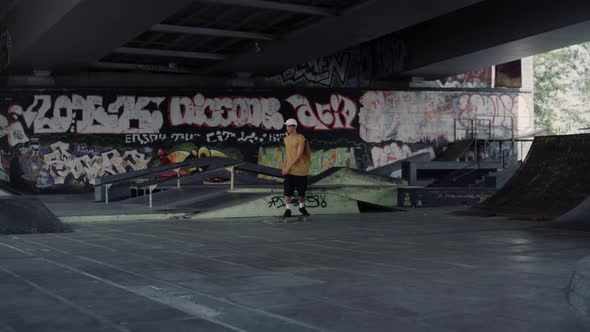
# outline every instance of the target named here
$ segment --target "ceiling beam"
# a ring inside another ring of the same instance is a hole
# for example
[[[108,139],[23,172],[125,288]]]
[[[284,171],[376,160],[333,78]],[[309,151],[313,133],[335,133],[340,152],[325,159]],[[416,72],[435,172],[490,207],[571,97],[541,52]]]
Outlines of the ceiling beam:
[[[295,4],[261,0],[197,0],[196,2],[216,4],[230,5],[263,9],[280,11],[318,16],[332,16],[335,14],[331,11],[320,7]]]
[[[161,24],[157,24],[151,28],[151,31],[185,34],[198,35],[232,38],[248,39],[265,40],[274,40],[273,35],[268,34],[231,30],[227,30],[206,28],[185,26]]]
[[[7,27],[13,41],[10,63],[6,69],[6,73],[29,73],[34,69],[44,69],[56,72],[70,72],[89,66],[139,35],[192,3],[192,0],[79,0],[54,0],[50,1],[28,0],[19,0],[14,7],[14,22]]]
[[[141,48],[119,47],[114,52],[116,53],[153,56],[170,57],[193,59],[223,60],[226,58],[224,55],[214,53],[196,52],[175,51],[171,50],[167,50],[151,49]]]
[[[91,66],[92,68],[105,69],[125,70],[140,71],[147,71],[169,73],[179,73],[188,74],[195,72],[182,67],[173,67],[161,65],[143,64],[125,63],[117,62],[101,61],[96,63]]]
[[[286,34],[277,39],[262,45],[260,49],[250,50],[233,56],[221,63],[206,67],[202,69],[202,74],[223,74],[246,71],[261,75],[269,75],[276,74],[290,67],[358,45],[362,43],[391,33],[477,3],[484,0],[457,0],[451,1],[429,0],[371,0],[342,11],[338,16],[328,17]],[[232,2],[248,3],[255,0],[240,0]],[[217,0],[225,3],[231,0]]]

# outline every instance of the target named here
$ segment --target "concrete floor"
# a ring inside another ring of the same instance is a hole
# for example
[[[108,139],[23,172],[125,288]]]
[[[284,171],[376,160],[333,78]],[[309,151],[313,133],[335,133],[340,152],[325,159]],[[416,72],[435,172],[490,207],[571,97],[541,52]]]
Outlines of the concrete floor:
[[[316,216],[309,222],[280,224],[257,218],[209,221],[143,221],[75,224],[75,233],[0,236],[0,331],[294,331],[583,331],[587,329],[569,307],[564,293],[576,261],[590,254],[590,233],[561,230],[539,227],[539,223],[490,218],[455,216],[442,209],[419,209],[407,212],[373,214]]]

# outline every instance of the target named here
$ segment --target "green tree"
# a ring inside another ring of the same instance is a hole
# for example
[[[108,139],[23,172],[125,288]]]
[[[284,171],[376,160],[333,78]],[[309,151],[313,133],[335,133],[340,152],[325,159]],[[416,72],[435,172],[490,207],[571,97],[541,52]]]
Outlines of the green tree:
[[[535,124],[537,128],[545,128],[557,133],[563,133],[575,131],[585,125],[584,114],[588,109],[584,106],[588,104],[590,91],[590,43],[586,43],[556,50],[535,56],[534,61],[534,96]]]

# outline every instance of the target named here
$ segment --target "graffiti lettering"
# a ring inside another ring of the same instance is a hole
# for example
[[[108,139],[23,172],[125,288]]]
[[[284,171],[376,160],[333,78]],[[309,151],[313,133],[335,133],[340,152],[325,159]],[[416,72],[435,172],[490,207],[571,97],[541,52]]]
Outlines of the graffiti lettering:
[[[448,77],[442,86],[447,87],[458,88],[462,87],[479,88],[485,88],[491,86],[492,78],[492,67],[488,67],[461,74],[454,76]]]
[[[7,131],[8,141],[10,146],[15,146],[18,144],[25,143],[29,141],[29,139],[24,130],[24,129],[20,123],[21,122],[13,122],[8,126]]]
[[[329,205],[326,200],[326,195],[318,194],[305,197],[306,207],[311,208],[325,208]],[[283,196],[274,196],[267,202],[269,207],[270,208],[274,207],[278,209],[285,207],[284,198]],[[297,196],[294,196],[294,201],[297,201]]]
[[[160,141],[166,140],[169,136],[166,134],[131,134],[125,136],[125,142],[126,144],[133,143],[138,143],[143,145]]]
[[[175,142],[182,141],[192,141],[196,138],[201,136],[200,134],[194,133],[173,133],[172,135],[171,133],[171,137]]]
[[[306,96],[297,94],[286,99],[293,107],[296,111],[298,119],[302,127],[311,128],[318,130],[341,129],[355,129],[352,124],[356,117],[357,113],[357,107],[355,102],[348,98],[338,94],[332,94],[330,100],[330,104],[323,105],[315,102],[315,111]]]
[[[340,86],[345,86],[351,61],[351,54],[348,52],[341,52],[334,55],[321,57],[310,61],[304,64],[285,70],[281,75],[282,83],[286,85],[294,85],[300,83],[304,83],[310,86],[321,86],[325,87]]]
[[[534,127],[532,114],[528,106],[529,104],[525,98],[518,94],[511,95],[506,94],[461,93],[457,98],[458,115],[457,116],[459,124],[464,128],[470,128],[474,125],[469,121],[473,119],[478,119],[477,126],[483,129],[487,127],[494,130],[503,136],[510,135],[512,131],[525,131],[530,130]]]
[[[376,146],[371,148],[371,153],[373,160],[373,164],[374,168],[384,166],[396,161],[404,159],[412,155],[412,151],[408,145],[404,144],[400,147],[396,142],[386,145],[382,148]]]
[[[4,116],[0,115],[0,138],[7,136],[8,140],[9,146],[13,147],[19,144],[28,142],[29,140],[28,136],[27,136],[21,123],[17,121],[10,123],[8,121]],[[9,109],[9,114],[11,113]]]
[[[356,160],[354,152],[354,148],[334,148],[336,149],[322,150],[318,150],[312,151],[311,162],[309,173],[309,175],[316,175],[332,167],[343,167],[356,168],[357,166]],[[286,157],[284,149],[275,147],[260,147],[258,154],[258,164],[261,165],[277,168],[283,168]],[[273,177],[265,177],[269,179]]]
[[[241,132],[233,132],[221,130],[217,130],[219,131],[212,132],[205,135],[206,143],[212,143],[227,142],[233,140],[239,143],[256,143],[273,142],[277,142],[281,141],[286,134],[284,133],[258,133],[253,131],[251,132],[239,131]]]
[[[83,97],[79,95],[68,96],[62,95],[57,97],[53,104],[49,95],[36,95],[31,105],[24,112],[20,105],[12,105],[9,109],[9,113],[20,115],[24,118],[27,127],[33,127],[35,134],[59,133],[74,132],[80,134],[116,134],[139,133],[158,133],[163,124],[163,117],[158,108],[165,97],[146,97],[120,96],[112,103],[108,105],[106,111],[103,106],[103,98],[99,96],[91,96]],[[151,103],[155,104],[155,109],[146,109]]]
[[[249,135],[247,135],[243,132],[241,132],[241,137],[238,138],[238,142],[242,142],[246,141],[250,143],[253,143],[257,141],[263,141],[263,138],[260,138],[256,137],[256,133],[254,132],[253,132]]]
[[[275,98],[254,98],[238,97],[206,98],[203,94],[198,94],[192,98],[188,97],[172,97],[170,101],[169,112],[169,118],[171,126],[187,125],[211,127],[229,127],[230,125],[236,128],[240,128],[247,125],[252,127],[277,130],[283,127],[284,119],[281,113],[278,112],[280,108],[280,101]]]
[[[228,140],[236,137],[236,133],[225,131],[217,130],[219,131],[209,133],[206,135],[206,139],[208,143],[223,142],[228,141]]]
[[[66,143],[60,141],[50,145],[51,152],[43,155],[43,169],[51,178],[50,183],[57,184],[64,184],[68,176],[83,183],[94,184],[97,177],[125,173],[128,169],[135,170],[145,169],[151,158],[135,150],[125,151],[122,156],[118,150],[113,150],[96,155],[88,154],[77,156],[70,152],[70,144]]]
[[[514,122],[514,130],[531,130],[533,126],[533,118],[528,107],[530,103],[522,94],[466,93],[438,92],[368,91],[363,94],[360,99],[361,106],[359,116],[359,135],[365,142],[380,143],[386,141],[400,141],[408,143],[432,141],[442,137],[459,137],[464,133],[452,132],[456,129],[464,132],[469,128],[473,128],[472,119],[478,119],[478,129],[488,129],[489,135],[496,138],[511,137]]]
[[[3,160],[1,154],[0,155],[0,181],[9,182],[10,180],[9,176],[5,169],[3,164]]]

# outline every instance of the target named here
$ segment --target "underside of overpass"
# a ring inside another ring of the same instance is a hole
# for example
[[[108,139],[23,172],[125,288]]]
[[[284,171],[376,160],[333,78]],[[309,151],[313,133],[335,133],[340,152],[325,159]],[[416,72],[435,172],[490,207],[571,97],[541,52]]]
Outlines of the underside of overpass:
[[[530,70],[525,74],[525,57],[589,40],[590,1],[493,0],[0,0],[0,234],[66,232],[74,233],[0,236],[0,292],[7,293],[0,309],[0,331],[51,329],[62,331],[102,330],[135,331],[184,329],[215,331],[335,330],[410,331],[531,330],[588,331],[590,319],[578,324],[568,305],[574,307],[579,317],[590,318],[590,258],[580,262],[572,275],[573,262],[589,253],[588,235],[570,229],[589,230],[590,203],[590,135],[537,137],[522,167],[523,148],[536,134]],[[314,218],[291,224],[272,217],[289,208],[282,191],[281,169],[288,162],[283,147],[285,119],[295,118],[312,151],[309,186],[304,202]],[[478,207],[451,214],[447,207],[474,205],[496,193]],[[509,222],[489,215],[536,220]],[[449,77],[451,85],[429,81]],[[538,220],[556,218],[556,223],[538,224]]]
[[[256,86],[262,80],[314,59],[356,47],[363,56],[361,66],[367,66],[370,81],[408,82],[411,77],[440,78],[515,60],[554,49],[586,41],[590,27],[590,3],[585,1],[481,0],[440,1],[436,0],[371,1],[361,0],[170,0],[166,1],[144,0],[117,1],[113,0],[1,0],[0,5],[0,73],[4,86],[58,86],[107,85],[111,79],[123,83],[145,85],[146,77],[155,85],[176,84],[218,86]]]

